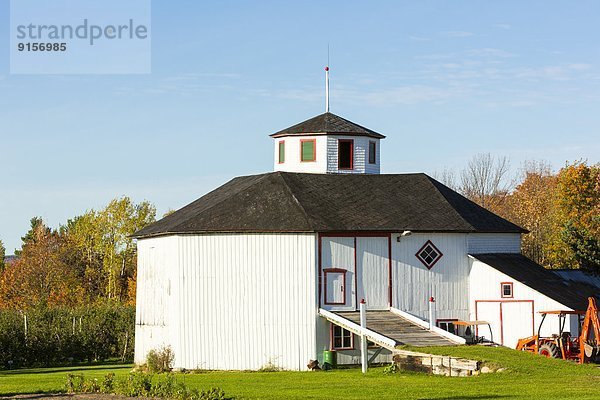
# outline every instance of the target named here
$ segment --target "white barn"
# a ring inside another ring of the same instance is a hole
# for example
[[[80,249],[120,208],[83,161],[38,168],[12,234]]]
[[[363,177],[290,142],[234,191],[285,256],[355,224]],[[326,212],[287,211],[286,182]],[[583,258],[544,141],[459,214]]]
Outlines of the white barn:
[[[540,310],[585,307],[585,295],[564,284],[562,279],[520,255],[520,236],[526,231],[478,206],[425,174],[380,174],[380,142],[385,136],[328,112],[274,134],[274,172],[236,178],[177,211],[136,233],[138,256],[135,362],[143,363],[148,351],[168,344],[175,352],[175,367],[191,369],[254,370],[271,363],[290,370],[305,370],[310,359],[323,360],[323,350],[336,349],[339,363],[359,363],[356,311],[362,298],[366,301],[372,361],[389,361],[389,349],[404,343],[418,345],[465,343],[454,332],[452,321],[480,319],[491,321],[494,341],[514,348],[517,339],[534,333]]]

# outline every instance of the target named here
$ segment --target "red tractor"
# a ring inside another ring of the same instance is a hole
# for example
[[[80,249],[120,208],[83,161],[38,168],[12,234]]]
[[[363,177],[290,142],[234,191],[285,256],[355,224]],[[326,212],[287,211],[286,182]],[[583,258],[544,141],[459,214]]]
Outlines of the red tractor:
[[[587,311],[541,311],[542,317],[538,330],[538,334],[526,338],[520,339],[517,345],[517,350],[526,351],[539,354],[546,357],[561,358],[565,360],[572,360],[580,363],[600,361],[600,322],[598,313],[598,309],[595,298],[589,296]],[[555,334],[550,337],[540,337],[541,328],[547,315],[558,315],[559,321],[559,331],[558,335]],[[572,337],[569,332],[564,331],[567,315],[579,315],[580,336],[576,337]]]

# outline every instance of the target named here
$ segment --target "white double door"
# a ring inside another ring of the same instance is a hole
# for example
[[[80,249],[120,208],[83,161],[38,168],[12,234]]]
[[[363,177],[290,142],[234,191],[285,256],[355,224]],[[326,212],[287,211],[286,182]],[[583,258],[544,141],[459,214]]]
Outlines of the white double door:
[[[380,310],[389,308],[389,242],[388,237],[323,237],[322,242],[322,274],[323,278],[322,305],[325,309],[338,310],[358,310],[359,302],[364,299],[369,310]]]

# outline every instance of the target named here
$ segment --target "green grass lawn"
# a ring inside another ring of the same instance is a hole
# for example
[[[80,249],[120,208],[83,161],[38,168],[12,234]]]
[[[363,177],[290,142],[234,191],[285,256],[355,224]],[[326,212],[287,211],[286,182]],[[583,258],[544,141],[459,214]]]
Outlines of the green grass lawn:
[[[372,368],[364,377],[358,369],[343,369],[327,372],[203,372],[177,375],[191,387],[202,389],[218,386],[225,390],[227,395],[239,398],[262,399],[300,398],[305,399],[503,399],[600,399],[600,367],[589,365],[581,366],[560,360],[549,359],[504,348],[487,348],[476,346],[464,347],[418,349],[423,351],[481,360],[487,363],[508,368],[506,372],[464,378],[433,376],[415,373],[399,373],[385,376],[382,368]],[[64,376],[72,369],[66,368],[56,368],[0,372],[0,394],[48,391],[61,391],[64,381]],[[110,371],[123,376],[132,366],[78,367],[77,372],[89,377],[100,377]]]

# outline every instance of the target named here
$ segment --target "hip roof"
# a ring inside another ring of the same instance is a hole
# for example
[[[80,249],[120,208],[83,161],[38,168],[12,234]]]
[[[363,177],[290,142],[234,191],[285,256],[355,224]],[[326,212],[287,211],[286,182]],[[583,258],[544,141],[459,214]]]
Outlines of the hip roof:
[[[375,175],[353,174],[315,174],[279,172],[237,177],[179,210],[137,232],[133,236],[139,238],[163,235],[217,232],[327,232],[360,231],[399,232],[406,230],[418,232],[465,232],[522,233],[527,231],[474,203],[425,174],[393,174]]]

